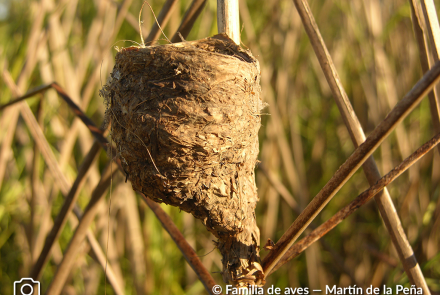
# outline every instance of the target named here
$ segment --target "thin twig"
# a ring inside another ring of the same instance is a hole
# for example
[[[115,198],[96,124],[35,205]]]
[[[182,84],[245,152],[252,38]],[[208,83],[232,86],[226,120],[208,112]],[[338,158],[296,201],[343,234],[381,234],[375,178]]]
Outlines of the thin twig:
[[[170,44],[171,42],[165,34],[162,29],[152,7],[151,6],[147,1],[144,1],[141,7],[139,14],[139,30],[141,41],[142,47],[145,47],[145,42],[142,34],[141,17],[142,11],[145,4],[146,4],[149,6],[152,13],[154,17],[156,23],[163,35]]]
[[[1,111],[6,108],[17,103],[18,102],[25,100],[28,98],[35,96],[37,94],[43,93],[46,90],[51,88],[51,84],[47,84],[49,85],[43,85],[35,88],[28,92],[24,95],[5,104],[0,106],[0,111]],[[5,79],[5,76],[2,77]]]
[[[377,194],[393,181],[433,148],[440,142],[440,133],[434,137],[418,149],[387,174],[381,178],[378,182],[362,193],[348,205],[339,211],[332,217],[290,248],[283,257],[277,264],[272,271],[274,271],[289,261],[297,256],[315,242],[321,238],[345,219],[352,214],[363,205],[369,201]],[[270,273],[265,274],[269,275]]]
[[[265,265],[264,272],[269,274],[275,265],[293,244],[294,242],[337,192],[371,155],[377,148],[380,144],[411,111],[415,107],[440,79],[440,62],[437,62],[430,71],[426,73],[423,77],[405,96],[393,109],[383,121],[377,126],[364,143],[360,145],[341,167],[337,170],[333,176],[303,211],[276,244],[273,251],[263,260]]]

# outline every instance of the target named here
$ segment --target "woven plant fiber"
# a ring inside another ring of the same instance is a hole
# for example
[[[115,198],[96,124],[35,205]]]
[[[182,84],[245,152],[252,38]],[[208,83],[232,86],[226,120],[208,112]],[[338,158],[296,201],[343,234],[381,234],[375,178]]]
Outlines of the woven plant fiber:
[[[218,238],[217,246],[223,256],[223,279],[237,285],[260,284],[263,276],[259,261],[259,233],[255,217],[255,209],[258,199],[254,173],[258,152],[258,132],[261,120],[260,113],[264,105],[260,99],[260,71],[258,62],[249,51],[243,50],[225,35],[218,35],[203,40],[147,47],[128,47],[117,52],[115,65],[110,78],[101,91],[107,103],[106,119],[112,122],[112,139],[115,143],[124,169],[132,184],[134,190],[141,192],[154,201],[176,206],[200,219],[209,231]]]

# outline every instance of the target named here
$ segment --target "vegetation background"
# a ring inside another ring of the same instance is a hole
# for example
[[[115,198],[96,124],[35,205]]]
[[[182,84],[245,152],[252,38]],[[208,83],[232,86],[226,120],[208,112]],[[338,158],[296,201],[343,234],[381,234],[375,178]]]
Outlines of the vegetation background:
[[[319,191],[354,149],[350,138],[292,1],[288,0],[240,1],[243,47],[248,47],[260,61],[262,72],[262,97],[269,105],[263,118],[260,134],[260,160],[267,173],[278,181],[275,187],[257,167],[257,183],[260,200],[256,211],[263,246],[268,238],[277,241],[298,214]],[[102,125],[105,107],[97,92],[105,82],[114,64],[115,46],[126,47],[139,40],[138,16],[142,3],[138,0],[39,0],[0,0],[0,105],[35,87],[57,81],[98,126]],[[409,0],[309,0],[311,8],[349,97],[367,135],[422,75],[418,50],[412,27]],[[64,200],[18,108],[14,106],[0,112],[0,294],[12,294],[13,282],[27,276],[40,251]],[[111,207],[109,196],[100,201],[99,210],[91,228],[126,294],[206,294],[203,286],[152,212],[124,181],[121,173],[113,177]],[[409,283],[373,200],[294,260],[270,276],[267,284],[278,287],[297,286],[325,289],[325,285],[390,286]],[[408,237],[430,288],[440,293],[440,157],[437,149],[431,152],[388,187]],[[75,179],[79,165],[93,142],[93,137],[52,89],[27,101],[38,121],[64,175],[70,184]],[[426,98],[374,154],[381,173],[386,173],[434,134]],[[172,218],[218,283],[224,285],[221,279],[221,258],[212,241],[214,237],[192,216],[172,207],[160,205]],[[114,294],[111,285],[105,283],[104,271],[91,252],[89,244],[84,242],[62,294],[105,294]],[[316,219],[314,224],[321,224],[369,186],[363,174],[358,171]],[[77,223],[72,217],[65,227],[44,270],[40,285],[44,293],[52,279]],[[216,34],[216,0],[208,1],[187,39],[195,40]],[[78,206],[84,210],[108,160],[103,150],[90,170],[78,200]],[[170,38],[176,31],[190,1],[179,0],[164,31]],[[150,10],[144,8],[142,28],[147,35],[154,21]],[[158,14],[165,0],[150,0],[153,9]],[[17,89],[11,90],[11,81],[15,81]],[[288,192],[280,195],[280,187]]]

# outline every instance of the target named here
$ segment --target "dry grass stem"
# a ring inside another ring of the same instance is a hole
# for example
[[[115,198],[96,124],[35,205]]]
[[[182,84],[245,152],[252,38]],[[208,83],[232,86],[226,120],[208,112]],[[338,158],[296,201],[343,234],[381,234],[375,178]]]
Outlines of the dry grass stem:
[[[98,261],[101,268],[103,271],[105,268],[105,274],[108,281],[113,288],[114,293],[118,295],[124,295],[125,293],[123,288],[124,286],[118,276],[113,269],[111,265],[106,259],[106,255],[101,251],[93,253]],[[91,247],[95,249],[100,249],[100,245],[96,239],[94,238],[93,234],[89,228],[86,232],[86,236]]]
[[[272,272],[276,270],[287,262],[296,257],[312,244],[321,238],[345,219],[383,190],[388,185],[392,182],[432,149],[440,142],[440,133],[419,148],[392,170],[380,179],[368,189],[355,198],[351,203],[343,208],[327,221],[314,230],[309,234],[291,247],[273,269]],[[265,274],[270,276],[270,272]]]
[[[311,42],[316,55],[332,92],[335,100],[355,147],[359,146],[365,139],[365,135],[346,93],[320,32],[306,0],[293,0]],[[425,292],[429,292],[421,270],[417,263],[407,263],[409,257],[414,257],[413,251],[405,235],[399,218],[397,214],[388,191],[384,190],[383,194],[377,196],[376,201],[380,212],[390,234],[393,242],[410,280],[418,286],[422,287]],[[364,165],[364,172],[371,185],[381,177],[373,158],[369,158]]]
[[[45,136],[33,114],[28,105],[19,98],[15,102],[19,104],[19,108],[22,115],[27,125],[30,130],[33,137],[40,149],[43,157],[51,172],[53,176],[64,195],[67,195],[70,188],[70,185],[64,175],[60,168],[56,159],[47,141]],[[18,88],[13,81],[11,76],[7,71],[3,71],[3,77],[6,83],[7,82],[9,87],[14,91],[16,96],[20,96],[20,92]],[[44,92],[44,87],[43,90],[39,89]]]
[[[393,109],[387,116],[374,130],[368,137],[354,152],[341,167],[337,170],[333,176],[303,211],[276,244],[273,251],[266,256],[263,262],[266,266],[265,273],[270,273],[273,268],[276,264],[292,245],[299,236],[336,193],[377,148],[380,144],[411,111],[424,97],[440,79],[440,62],[435,64],[431,70],[426,73],[423,77],[405,96]]]
[[[144,200],[159,220],[165,229],[170,235],[184,256],[187,261],[191,266],[196,273],[200,280],[203,284],[207,292],[214,295],[212,291],[214,286],[217,284],[211,275],[206,269],[203,265],[199,257],[185,239],[185,238],[179,230],[159,205],[142,194]]]
[[[264,165],[259,163],[258,167],[263,173],[267,178],[269,182],[275,189],[284,199],[286,202],[292,209],[295,213],[300,214],[300,213],[297,202],[295,200],[288,190],[282,184],[273,174],[272,172],[268,171]]]
[[[440,49],[440,29],[437,15],[434,3],[432,0],[422,0],[420,2],[422,9],[428,34],[427,38],[431,45],[431,49],[434,62],[439,61]],[[422,21],[420,20],[420,16],[417,12],[418,5],[415,0],[410,0],[414,32],[415,33],[419,50],[420,59],[423,72],[429,71],[429,61],[428,57],[429,51],[425,42],[424,33],[422,27]],[[433,91],[429,93],[430,110],[434,129],[436,133],[440,132],[440,110],[439,103],[440,105],[438,94],[440,89],[438,84]],[[438,147],[439,151],[440,153],[440,147]]]

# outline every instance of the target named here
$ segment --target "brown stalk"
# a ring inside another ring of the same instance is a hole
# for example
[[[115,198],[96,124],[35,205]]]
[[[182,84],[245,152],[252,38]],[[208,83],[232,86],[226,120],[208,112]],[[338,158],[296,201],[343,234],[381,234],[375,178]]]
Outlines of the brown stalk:
[[[345,219],[352,214],[359,208],[370,200],[415,163],[422,157],[437,145],[440,141],[440,133],[419,148],[397,166],[384,176],[368,189],[355,198],[352,202],[336,213],[336,214],[290,248],[283,257],[277,264],[272,271],[272,272],[276,270],[287,262],[296,257],[312,244],[321,238]]]
[[[186,12],[181,22],[177,31],[173,36],[171,40],[172,43],[181,42],[182,42],[180,35],[184,38],[187,38],[196,20],[200,14],[204,7],[207,1],[205,0],[193,0],[190,6]]]
[[[357,282],[352,272],[349,267],[345,265],[344,260],[340,256],[331,246],[326,243],[324,239],[319,239],[319,240],[324,248],[331,253],[335,261],[342,271],[346,273],[352,280],[354,282],[359,286],[362,285],[358,282]],[[281,195],[286,195],[287,199],[293,199],[293,197],[284,185],[270,172],[263,168],[261,162],[258,167],[268,179],[270,183],[277,193]],[[281,266],[281,262],[279,262],[276,267],[277,268],[271,272],[273,272]],[[279,261],[283,261],[288,256],[287,254]],[[287,253],[290,253],[290,250],[295,247],[296,244],[294,244]],[[313,229],[317,228],[312,224],[309,226]],[[291,207],[294,212],[299,210]],[[296,255],[290,259],[293,259],[299,255]],[[282,264],[288,263],[287,261]],[[299,216],[300,212],[297,213]]]
[[[91,198],[84,212],[65,252],[61,262],[58,266],[57,270],[47,291],[46,295],[56,295],[60,294],[74,263],[77,255],[82,243],[86,237],[89,227],[93,220],[97,212],[99,202],[104,195],[110,184],[112,175],[117,171],[116,166],[112,168],[111,166],[116,164],[112,161],[106,168],[103,173],[100,181],[92,193]],[[115,281],[114,281],[112,285],[116,294],[124,294],[123,291]]]
[[[165,26],[170,18],[173,11],[178,1],[179,0],[167,0],[164,4],[157,18],[158,23],[162,26],[160,27],[165,27]],[[156,22],[154,22],[149,34],[145,40],[146,44],[150,45],[154,44],[154,41],[159,37],[161,32],[159,29],[159,27]]]
[[[51,84],[47,84],[49,85],[43,85],[35,88],[28,92],[24,95],[9,102],[0,106],[0,111],[21,101],[25,100],[38,94],[42,93],[46,90],[52,88]],[[3,78],[7,81],[11,80],[12,82],[12,78],[9,73],[5,72],[3,74]],[[8,74],[8,77],[4,76]]]
[[[265,273],[270,273],[276,264],[292,245],[299,236],[336,193],[354,173],[368,158],[377,148],[380,144],[411,111],[415,107],[440,79],[440,62],[435,64],[431,70],[425,74],[421,80],[417,83],[393,109],[387,116],[375,129],[365,141],[365,142],[358,147],[342,166],[338,169],[330,180],[308,205],[277,243],[273,251],[266,256],[263,262]],[[413,254],[404,257],[412,262]]]
[[[187,242],[182,234],[172,221],[171,221],[166,213],[162,210],[158,204],[141,194],[144,200],[159,220],[170,235],[190,265],[191,265],[208,292],[209,294],[213,294],[212,290],[216,283],[209,272],[205,268],[197,255],[192,248]]]
[[[146,198],[143,194],[142,195],[144,200],[151,209],[155,206],[153,211],[156,215],[164,227],[171,236],[174,241],[178,242],[178,246],[180,250],[186,252],[182,252],[185,258],[194,270],[206,288],[206,286],[212,286],[206,290],[211,293],[215,282],[210,274],[203,265],[191,246],[187,243],[171,219],[160,207],[160,206]],[[56,82],[42,86],[40,92],[32,91],[30,92],[35,94],[39,93],[49,88],[55,89],[62,99],[67,103],[69,107],[74,113],[78,117],[82,120],[100,145],[107,151],[108,141],[102,134],[102,133],[84,113],[72,100]],[[21,96],[12,102],[7,105],[11,106],[23,100]],[[120,164],[120,160],[116,159],[115,161],[122,172],[123,170]],[[0,106],[0,111],[6,107],[4,106]],[[27,93],[26,97],[30,97]]]
[[[327,80],[355,147],[359,146],[350,158],[345,162],[321,191],[312,201],[280,240],[281,245],[275,249],[283,249],[277,255],[270,253],[267,258],[267,269],[269,273],[275,265],[277,259],[281,258],[283,254],[287,250],[322,209],[352,174],[349,169],[343,173],[343,166],[350,167],[350,159],[358,157],[360,161],[352,167],[358,169],[361,164],[365,162],[363,168],[370,185],[374,183],[381,177],[373,157],[367,159],[377,147],[396,126],[424,96],[438,78],[436,73],[427,85],[423,86],[426,75],[422,78],[404,98],[395,106],[393,110],[365,141],[365,135],[341,82],[331,57],[328,51],[306,0],[293,0]],[[384,190],[382,194],[377,195],[375,199],[379,210],[401,261],[410,281],[418,287],[422,287],[425,294],[430,294],[423,275],[405,234],[395,208],[388,191]],[[371,148],[365,149],[366,154],[355,156],[358,150],[371,144]],[[410,104],[404,108],[405,100],[414,100],[414,104]],[[434,67],[439,66],[437,63]]]
[[[428,33],[428,35],[431,46],[432,55],[435,62],[439,61],[440,39],[440,31],[439,24],[434,4],[432,0],[422,0],[420,1],[423,12]],[[429,51],[425,42],[423,29],[422,28],[422,23],[417,12],[417,2],[414,0],[410,0],[413,28],[416,36],[419,52],[422,69],[425,74],[429,69],[429,61],[428,57]],[[439,90],[438,86],[428,95],[429,99],[431,116],[435,133],[440,132],[440,111],[438,94]],[[438,147],[439,151],[440,153],[440,147]]]

